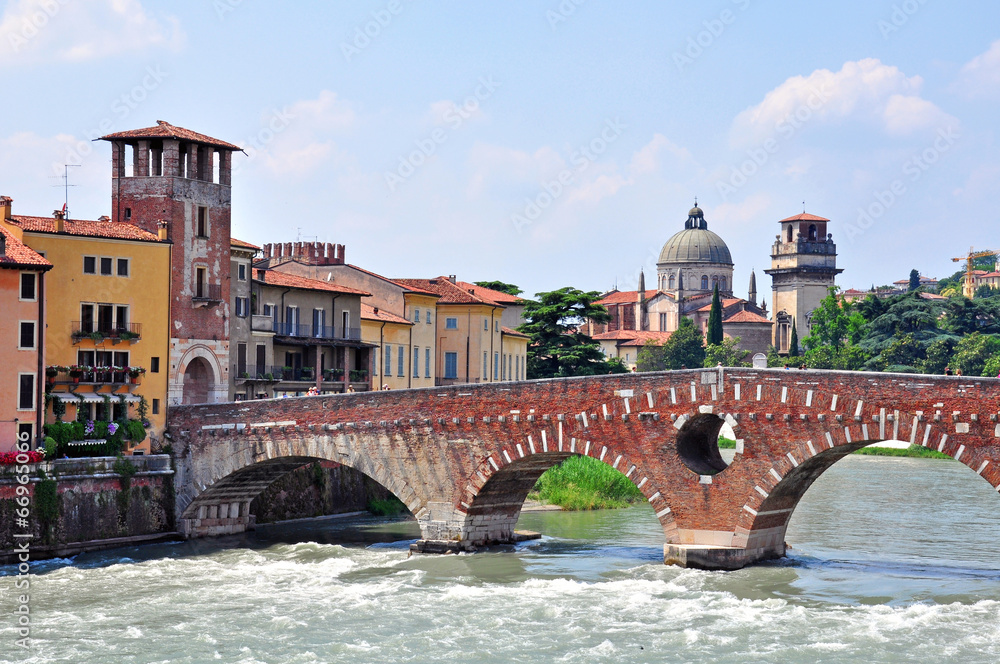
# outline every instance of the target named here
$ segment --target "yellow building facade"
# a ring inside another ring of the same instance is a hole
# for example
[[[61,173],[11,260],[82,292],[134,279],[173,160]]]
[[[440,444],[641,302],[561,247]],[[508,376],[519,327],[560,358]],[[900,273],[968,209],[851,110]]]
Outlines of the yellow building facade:
[[[139,403],[145,398],[149,427],[145,441],[125,452],[148,453],[152,442],[160,441],[165,427],[169,348],[170,244],[130,223],[102,220],[92,221],[63,219],[59,213],[50,218],[13,215],[8,204],[0,224],[54,265],[47,277],[45,300],[45,362],[48,367],[91,367],[90,371],[61,371],[49,378],[49,392],[67,406],[63,420],[75,420],[82,409],[87,419],[96,419],[109,395],[115,419],[139,419]],[[46,421],[55,419],[50,405]]]

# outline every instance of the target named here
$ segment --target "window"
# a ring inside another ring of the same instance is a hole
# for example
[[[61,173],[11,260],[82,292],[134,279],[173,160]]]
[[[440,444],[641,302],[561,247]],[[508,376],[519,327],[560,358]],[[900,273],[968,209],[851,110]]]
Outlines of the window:
[[[113,261],[112,257],[100,257],[100,274],[104,276],[112,276]]]
[[[424,362],[425,370],[425,378],[431,378],[431,350],[429,347],[425,349],[425,364]]]
[[[124,220],[126,221],[130,221],[131,219],[132,213],[131,208],[127,207],[126,207],[124,211]]]
[[[506,379],[508,362],[508,358],[507,354],[504,354],[502,363],[501,368],[501,379],[504,380]]]
[[[445,379],[453,379],[457,378],[457,352],[445,352]]]
[[[35,335],[36,326],[34,321],[21,321],[19,324],[19,343],[18,348],[21,349],[31,350],[36,348]]]
[[[401,344],[398,348],[397,355],[398,359],[397,364],[397,373],[398,377],[403,377],[405,374],[405,349]]]
[[[515,356],[515,380],[520,380],[521,376],[520,375],[521,369],[520,360],[520,356]]]
[[[425,319],[426,317],[426,324],[431,324],[432,322],[431,315],[431,311],[427,309]]]
[[[342,334],[343,338],[352,338],[350,332],[350,311],[342,311]]]
[[[727,278],[723,277],[720,282],[720,290],[722,291],[726,291],[727,289]]]
[[[247,270],[246,272],[247,265],[243,263],[238,263],[238,281],[247,281]]]
[[[299,336],[299,311],[297,306],[286,306],[285,319],[285,328],[282,332],[286,335],[293,336]]]
[[[266,344],[258,343],[255,348],[256,360],[256,367],[257,375],[260,376],[267,373],[266,364]]]
[[[493,377],[495,380],[500,371],[500,356],[499,352],[495,352],[494,361],[494,370]]]
[[[659,313],[659,331],[666,331],[667,325],[667,314],[663,313]]]
[[[37,299],[36,290],[36,274],[31,272],[24,272],[20,274],[20,300],[25,301],[34,301]]]
[[[159,373],[160,367],[160,357],[150,357],[150,373]]]
[[[391,376],[391,364],[392,358],[391,345],[386,344],[385,348],[384,359],[384,369],[383,374],[387,377]]]
[[[709,282],[708,277],[707,275],[703,275],[701,279],[701,289],[704,290],[708,290],[709,286]]]
[[[418,323],[420,322],[420,312],[419,308],[414,308],[414,321]]]
[[[495,321],[495,332],[499,332],[500,330],[499,321]]]
[[[413,348],[412,371],[412,376],[415,378],[419,378],[419,350],[418,346]]]
[[[207,208],[203,206],[199,206],[197,209],[197,236],[204,238],[208,237],[208,219]]]
[[[793,227],[790,223],[786,228],[787,232],[786,233],[787,237],[786,241],[788,242],[792,242],[793,240]]]
[[[97,257],[93,256],[83,256],[83,274],[96,274]]]
[[[674,275],[670,275],[669,278],[669,289],[674,291],[675,287],[676,279]]]
[[[160,411],[160,400],[156,398],[152,398],[152,414],[157,415]]]
[[[326,336],[325,331],[325,310],[323,309],[314,308],[313,313],[313,337],[320,338]]]
[[[458,329],[457,318],[448,317],[446,320],[446,329]]]
[[[237,343],[237,376],[243,376],[247,371],[247,343]]]
[[[130,260],[127,258],[117,258],[117,276],[122,277],[130,277]]]
[[[489,331],[489,321],[484,318],[484,331]]]
[[[195,277],[196,277],[195,284],[195,298],[203,298],[207,297],[207,269],[203,267],[197,267]]]
[[[18,410],[33,410],[35,407],[35,378],[34,374],[28,373],[19,374],[19,383]]]
[[[484,350],[483,354],[482,377],[482,381],[486,381],[488,377],[488,352]]]
[[[18,440],[22,442],[29,442],[33,440],[33,423],[25,423],[19,422],[17,428]]]
[[[249,297],[236,297],[235,300],[236,309],[235,314],[239,317],[247,317],[249,308]]]

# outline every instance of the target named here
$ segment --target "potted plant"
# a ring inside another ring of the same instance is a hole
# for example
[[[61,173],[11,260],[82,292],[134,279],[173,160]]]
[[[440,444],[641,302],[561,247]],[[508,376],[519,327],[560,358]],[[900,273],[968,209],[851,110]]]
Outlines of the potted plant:
[[[82,376],[85,370],[89,371],[89,367],[86,367],[82,365],[71,365],[68,372],[74,383],[79,383]]]
[[[301,369],[302,373],[302,380],[309,380],[314,378],[313,371],[313,367],[304,367]]]
[[[95,344],[100,343],[104,340],[104,336],[102,332],[94,330],[96,331],[91,332],[87,335]]]
[[[264,374],[263,378],[267,381],[273,381],[274,377],[272,373],[269,372]]]
[[[342,381],[344,373],[343,369],[331,369],[331,380],[336,381]]]
[[[365,369],[356,369],[350,371],[350,380],[353,382],[359,382],[367,380],[368,371]]]
[[[132,383],[135,384],[138,382],[138,378],[145,374],[146,370],[144,367],[138,366],[128,366],[127,371]]]
[[[283,379],[286,380],[292,380],[292,367],[287,365],[282,367]]]

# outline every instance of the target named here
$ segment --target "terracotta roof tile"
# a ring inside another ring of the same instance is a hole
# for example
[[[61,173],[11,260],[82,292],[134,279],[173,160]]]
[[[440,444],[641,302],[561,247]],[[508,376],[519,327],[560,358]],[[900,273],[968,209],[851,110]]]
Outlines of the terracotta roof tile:
[[[530,339],[529,335],[527,335],[514,329],[503,326],[500,327],[504,335]]]
[[[630,340],[624,342],[618,345],[625,347],[642,347],[651,341],[660,345],[670,338],[673,332],[647,331],[634,332],[636,336]]]
[[[115,239],[160,242],[156,235],[128,222],[99,221],[70,219],[65,221],[65,229],[64,233],[69,235]],[[51,217],[39,217],[15,215],[10,220],[27,232],[56,233],[55,226],[55,219]]]
[[[113,133],[101,137],[102,140],[124,140],[128,141],[142,139],[174,139],[190,141],[224,149],[236,151],[242,151],[241,147],[180,127],[174,126],[164,121],[157,121],[157,126]]]
[[[393,281],[408,287],[423,289],[440,295],[439,304],[480,304],[491,306],[503,307],[505,305],[475,293],[475,289],[470,290],[450,281],[448,277],[441,276],[435,279],[393,279]]]
[[[313,290],[365,296],[371,296],[368,292],[336,284],[331,282],[316,280],[272,270],[255,269],[254,280],[269,285],[306,290]]]
[[[45,270],[51,268],[52,264],[39,254],[25,245],[6,229],[0,228],[5,240],[5,251],[0,257],[0,267],[9,268],[23,268]]]
[[[829,222],[830,220],[819,216],[810,214],[804,212],[781,220],[778,223],[793,221],[808,221]]]
[[[743,300],[736,298],[721,298],[721,302],[723,309],[728,307],[739,303],[743,301]],[[710,304],[698,308],[697,311],[701,312],[706,311],[710,311],[712,305]]]
[[[260,247],[252,244],[248,242],[243,241],[236,238],[231,238],[231,245],[235,247],[246,249],[251,249],[259,251]]]
[[[462,281],[458,281],[457,285],[462,288],[466,289],[467,291],[471,289],[476,295],[495,302],[503,304],[522,304],[526,302],[523,298],[500,291],[479,286],[475,284]]]
[[[435,292],[403,283],[404,280],[394,280],[379,274],[352,264],[347,264],[347,266],[361,272],[382,280],[386,282],[400,287],[409,292],[414,292],[422,295],[439,296]]]
[[[605,295],[602,299],[596,301],[596,304],[606,305],[628,303],[634,303],[638,301],[639,291],[615,291]],[[646,299],[650,299],[655,296],[658,292],[657,290],[646,290],[645,295]]]
[[[365,320],[372,320],[402,324],[413,325],[413,322],[384,310],[376,308],[363,302],[361,305],[361,318]]]
[[[751,323],[772,324],[772,321],[762,316],[752,312],[746,311],[739,311],[723,321],[723,324],[730,323]]]

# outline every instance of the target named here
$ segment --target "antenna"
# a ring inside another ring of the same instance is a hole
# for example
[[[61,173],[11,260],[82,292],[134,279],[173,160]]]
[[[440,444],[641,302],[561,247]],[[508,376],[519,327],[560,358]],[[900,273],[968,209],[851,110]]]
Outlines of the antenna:
[[[65,219],[68,220],[70,219],[68,204],[68,191],[69,187],[74,187],[79,185],[69,185],[68,167],[80,167],[80,164],[64,164],[64,174],[62,178],[64,181],[62,185],[53,185],[56,186],[62,186],[64,189],[64,205],[63,210]]]

